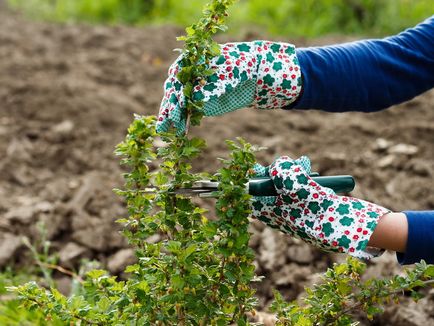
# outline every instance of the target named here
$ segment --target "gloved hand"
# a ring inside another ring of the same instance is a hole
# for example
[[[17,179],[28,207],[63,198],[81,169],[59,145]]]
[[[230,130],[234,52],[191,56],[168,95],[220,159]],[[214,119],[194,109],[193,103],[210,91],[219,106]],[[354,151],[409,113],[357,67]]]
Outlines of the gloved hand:
[[[344,196],[338,196],[330,189],[321,186],[309,177],[310,169],[310,162],[306,164],[306,157],[293,161],[289,157],[281,156],[270,167],[262,169],[255,168],[260,173],[268,173],[275,185],[278,196],[272,200],[255,197],[252,205],[253,217],[265,222],[266,224],[283,232],[292,235],[327,251],[338,252],[344,252],[359,258],[370,258],[379,254],[379,250],[367,248],[368,242],[377,224],[380,217],[389,212],[386,208],[355,198]]]
[[[194,87],[193,99],[204,101],[204,115],[209,116],[217,116],[241,108],[249,106],[265,109],[283,108],[296,100],[301,90],[301,74],[294,46],[290,44],[280,43],[274,43],[266,41],[257,41],[242,43],[229,43],[221,45],[221,55],[213,59],[209,64],[210,68],[215,69],[215,73],[206,78],[205,82],[198,82]],[[185,108],[185,97],[183,93],[183,86],[177,78],[177,74],[181,69],[182,54],[172,65],[169,70],[168,77],[164,85],[165,93],[161,104],[157,126],[157,132],[167,131],[172,124],[178,132],[184,132],[186,123]]]

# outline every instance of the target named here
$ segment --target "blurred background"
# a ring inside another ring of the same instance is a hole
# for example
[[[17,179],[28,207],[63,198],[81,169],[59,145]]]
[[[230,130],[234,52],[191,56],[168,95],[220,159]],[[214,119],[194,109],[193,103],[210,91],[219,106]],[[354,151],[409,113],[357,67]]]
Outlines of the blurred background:
[[[273,35],[280,35],[310,37],[315,37],[328,34],[358,34],[381,35],[397,32],[404,28],[415,24],[424,18],[432,12],[433,2],[429,0],[307,0],[303,1],[289,0],[241,0],[231,9],[230,33],[235,34],[249,26],[254,25],[263,31]],[[41,19],[60,22],[76,22],[85,21],[90,23],[143,25],[168,23],[186,26],[192,23],[200,16],[202,7],[208,1],[202,0],[179,1],[175,0],[21,0],[7,0],[11,7],[22,10],[31,17]]]
[[[57,265],[79,274],[91,265],[100,267],[122,277],[123,268],[134,261],[134,253],[119,233],[119,227],[114,221],[126,214],[124,204],[111,190],[123,186],[122,171],[113,152],[116,145],[123,140],[134,113],[149,115],[157,114],[168,67],[178,55],[172,49],[183,46],[175,40],[187,25],[193,24],[200,15],[205,0],[0,0],[0,325],[52,325],[40,314],[21,309],[4,287],[30,280],[57,287],[66,295],[76,290],[69,274],[47,266]],[[268,164],[278,155],[310,156],[313,169],[324,175],[352,174],[358,183],[352,195],[375,202],[393,210],[418,209],[434,209],[434,195],[432,188],[434,177],[434,94],[432,90],[404,104],[373,114],[351,113],[333,114],[316,111],[265,111],[244,109],[221,117],[204,119],[201,127],[193,129],[193,133],[207,139],[208,147],[194,166],[196,170],[214,172],[219,166],[218,157],[226,157],[227,151],[224,140],[241,136],[250,142],[267,148],[258,154],[259,163]],[[290,42],[298,46],[323,45],[394,34],[419,22],[433,14],[433,0],[304,0],[240,0],[233,6],[229,20],[229,33],[218,36],[218,42],[269,39]],[[303,295],[303,287],[318,281],[318,277],[332,264],[346,259],[341,255],[331,255],[251,221],[251,245],[256,253],[257,273],[266,277],[258,286],[259,310],[265,311],[272,298],[272,289],[276,288],[290,301]],[[361,325],[428,325],[434,322],[434,292],[429,292],[427,297],[416,304],[404,298],[400,306],[391,304],[383,315],[370,322],[361,318]],[[367,277],[381,277],[403,272],[392,252],[370,262]],[[207,201],[202,205],[213,211],[213,201]]]

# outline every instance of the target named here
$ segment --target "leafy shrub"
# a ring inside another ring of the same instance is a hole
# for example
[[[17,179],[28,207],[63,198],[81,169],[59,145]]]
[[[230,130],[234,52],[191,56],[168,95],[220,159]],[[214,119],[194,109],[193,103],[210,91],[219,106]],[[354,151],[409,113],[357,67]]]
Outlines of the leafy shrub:
[[[29,310],[41,310],[48,316],[55,316],[65,322],[104,325],[118,324],[159,325],[224,325],[236,322],[240,325],[247,324],[247,312],[252,310],[256,302],[250,284],[254,279],[253,251],[249,247],[248,218],[250,211],[250,196],[246,193],[245,185],[255,160],[254,154],[255,148],[241,139],[237,142],[227,141],[232,152],[229,160],[223,160],[223,166],[216,177],[220,183],[216,208],[218,219],[208,220],[203,209],[194,204],[191,198],[175,194],[175,190],[202,178],[203,174],[192,174],[190,161],[198,155],[205,145],[202,139],[166,132],[161,138],[166,145],[157,149],[154,145],[156,134],[155,127],[156,117],[137,117],[129,128],[126,140],[117,147],[117,154],[123,156],[122,163],[128,165],[131,170],[125,174],[126,189],[116,191],[126,199],[129,217],[118,221],[125,225],[124,233],[136,250],[138,262],[124,270],[132,276],[127,281],[119,281],[104,270],[94,270],[88,273],[80,292],[67,298],[52,286],[48,292],[33,282],[14,288]],[[187,29],[184,52],[188,59],[182,69],[189,120],[193,125],[200,123],[202,102],[192,102],[192,83],[206,74],[206,65],[200,62],[220,53],[219,48],[210,37],[219,29],[223,29],[223,19],[232,0],[215,0],[209,4],[202,19],[196,24]],[[146,239],[158,233],[163,239],[156,243],[150,243]],[[160,169],[151,173],[150,166],[158,158]]]
[[[205,211],[188,197],[176,194],[175,190],[190,185],[205,175],[190,173],[192,160],[198,156],[205,146],[203,139],[188,136],[188,128],[183,136],[169,132],[161,136],[164,146],[156,147],[155,117],[136,116],[124,141],[118,145],[116,153],[122,157],[122,163],[130,168],[125,175],[125,189],[116,191],[126,199],[128,216],[118,222],[125,224],[124,234],[136,249],[137,263],[126,268],[130,276],[127,280],[118,280],[103,270],[91,270],[84,279],[76,278],[82,284],[71,296],[65,297],[53,285],[48,290],[33,282],[11,288],[29,311],[69,324],[102,325],[212,325],[248,325],[247,313],[254,310],[256,302],[250,283],[258,280],[254,273],[254,254],[248,245],[250,235],[247,230],[250,211],[250,198],[245,189],[255,158],[255,148],[243,140],[226,142],[231,150],[230,159],[222,160],[223,166],[213,178],[220,182],[216,205],[217,219],[207,219]],[[325,273],[323,283],[306,290],[305,306],[286,302],[277,294],[273,309],[280,325],[314,325],[325,324],[348,325],[352,322],[352,313],[356,310],[364,311],[369,318],[380,312],[382,304],[405,290],[410,292],[414,299],[420,298],[420,288],[433,284],[434,268],[422,262],[404,276],[397,276],[390,280],[360,280],[366,265],[354,259],[348,259],[346,264],[337,265]],[[202,18],[186,30],[183,66],[179,76],[184,85],[187,120],[193,125],[200,124],[203,102],[192,101],[193,83],[205,77],[209,72],[205,63],[213,56],[219,55],[219,49],[211,36],[218,30],[224,30],[223,21],[232,0],[214,0],[207,7]],[[162,238],[156,244],[147,240],[156,233]],[[160,167],[155,171],[151,171],[151,165]]]
[[[323,275],[321,283],[306,289],[306,295],[301,306],[296,302],[291,303],[285,302],[279,293],[275,292],[275,301],[270,309],[277,314],[277,325],[354,325],[354,315],[364,313],[370,321],[374,315],[383,312],[383,306],[391,301],[399,302],[399,296],[407,291],[416,302],[422,297],[421,289],[430,286],[434,283],[434,266],[420,262],[413,270],[405,270],[405,276],[397,275],[390,279],[375,279],[361,280],[367,265],[353,258],[348,258],[346,263],[336,264]]]

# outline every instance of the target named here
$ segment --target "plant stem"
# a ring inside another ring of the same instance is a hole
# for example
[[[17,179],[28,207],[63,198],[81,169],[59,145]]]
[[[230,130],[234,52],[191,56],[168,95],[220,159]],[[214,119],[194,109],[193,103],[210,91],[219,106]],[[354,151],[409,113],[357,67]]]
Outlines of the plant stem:
[[[190,128],[191,113],[189,112],[187,112],[186,123],[185,136],[187,136]]]
[[[96,322],[85,318],[74,313],[73,312],[62,309],[62,311],[65,315],[69,315],[74,318],[82,321],[88,324],[95,325],[104,325],[104,324],[100,322]],[[32,297],[27,297],[26,299],[35,303],[41,308],[43,309],[44,307],[44,305],[42,304],[36,299]]]
[[[354,305],[350,306],[331,318],[325,321],[323,325],[327,325],[338,320],[339,320],[339,318],[354,310],[357,310],[366,303],[366,300],[361,300],[359,299]],[[381,298],[386,297],[388,297],[394,295],[406,290],[406,288],[401,288],[390,291],[377,296]],[[424,286],[428,286],[429,285],[434,284],[434,280],[426,280],[428,281],[423,281]],[[348,300],[353,300],[358,299],[355,294],[353,294],[348,297]]]
[[[51,269],[56,270],[66,275],[68,275],[72,277],[78,281],[78,282],[83,283],[83,279],[77,274],[58,265],[51,264],[38,261],[37,264],[41,267],[43,267]]]

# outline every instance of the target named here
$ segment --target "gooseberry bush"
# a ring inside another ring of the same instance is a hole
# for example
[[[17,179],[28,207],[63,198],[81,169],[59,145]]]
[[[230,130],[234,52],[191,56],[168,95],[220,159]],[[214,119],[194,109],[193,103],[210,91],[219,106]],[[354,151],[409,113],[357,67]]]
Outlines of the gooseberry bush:
[[[156,136],[156,118],[137,116],[129,128],[125,141],[118,145],[116,153],[122,157],[122,163],[131,169],[125,175],[125,189],[116,191],[126,200],[128,217],[118,221],[124,225],[124,234],[136,249],[137,263],[126,268],[125,272],[131,276],[127,281],[119,281],[104,270],[92,270],[82,284],[82,292],[67,299],[53,288],[48,291],[31,282],[16,289],[26,306],[31,309],[43,309],[47,316],[55,315],[69,323],[79,321],[86,324],[109,325],[113,324],[156,325],[208,325],[247,324],[247,312],[253,311],[256,301],[250,284],[255,278],[253,261],[255,253],[249,248],[248,217],[250,210],[250,197],[244,189],[255,160],[254,153],[256,149],[242,139],[226,142],[231,150],[230,159],[222,160],[223,166],[215,177],[219,182],[216,205],[216,219],[207,219],[205,210],[193,203],[192,199],[175,193],[176,189],[191,186],[193,182],[210,176],[191,172],[193,159],[199,155],[205,144],[203,139],[188,136],[189,125],[198,125],[202,116],[203,103],[192,100],[193,84],[199,82],[211,73],[207,66],[209,59],[220,54],[219,45],[212,40],[212,35],[226,27],[222,24],[232,0],[211,1],[199,22],[186,29],[187,35],[179,39],[185,41],[183,67],[178,76],[184,85],[184,94],[186,98],[187,132],[181,136],[171,132]],[[161,240],[153,244],[147,240],[157,234]],[[165,144],[159,147],[154,145],[157,137]]]
[[[156,116],[136,116],[129,128],[125,140],[117,146],[116,154],[122,157],[121,163],[127,167],[124,189],[115,191],[126,201],[128,216],[119,220],[124,226],[123,233],[136,250],[137,262],[127,267],[125,272],[129,277],[122,281],[103,270],[92,270],[79,280],[81,287],[68,297],[63,295],[54,287],[46,289],[33,282],[12,288],[27,309],[43,311],[48,321],[54,317],[68,324],[99,325],[250,325],[247,315],[254,316],[256,301],[251,283],[260,280],[255,274],[254,253],[248,246],[250,235],[248,231],[250,208],[250,196],[245,189],[255,161],[256,148],[242,139],[227,142],[230,152],[229,159],[222,159],[222,166],[215,175],[192,172],[192,164],[206,146],[203,139],[189,136],[190,125],[199,125],[202,117],[203,102],[193,100],[193,87],[212,73],[207,63],[221,52],[212,37],[216,32],[225,30],[224,19],[233,0],[214,0],[207,5],[199,22],[187,28],[186,35],[179,39],[185,42],[183,66],[177,78],[184,84],[187,125],[186,132],[180,136],[172,132],[156,135]],[[272,309],[276,314],[276,323],[280,325],[296,325],[351,324],[354,310],[365,311],[368,317],[380,312],[382,304],[406,290],[417,300],[420,296],[419,289],[430,284],[434,273],[434,267],[421,263],[413,270],[389,280],[360,280],[366,265],[356,259],[348,259],[347,263],[335,266],[324,273],[324,282],[307,290],[304,304],[288,303],[277,293]],[[219,187],[215,194],[215,218],[207,217],[206,211],[190,197],[177,193],[177,189],[189,187],[196,181],[205,178],[219,181]]]

